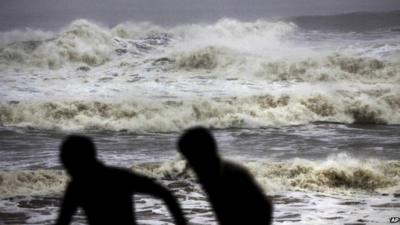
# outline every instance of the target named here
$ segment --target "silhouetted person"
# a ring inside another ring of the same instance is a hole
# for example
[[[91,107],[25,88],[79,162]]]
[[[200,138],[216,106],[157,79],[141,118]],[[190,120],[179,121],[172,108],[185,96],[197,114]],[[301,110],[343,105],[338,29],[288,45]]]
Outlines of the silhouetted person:
[[[133,194],[138,193],[149,194],[163,199],[171,212],[177,224],[185,225],[186,223],[179,205],[171,193],[160,185],[148,178],[122,169],[109,167],[106,166],[96,159],[96,151],[93,142],[87,137],[73,135],[66,138],[62,144],[60,158],[63,165],[71,177],[71,180],[67,186],[61,208],[61,211],[57,221],[58,225],[65,224],[69,224],[73,215],[79,206],[82,208],[87,218],[88,223],[92,225],[102,224],[109,225],[131,225],[136,224],[134,208]]]
[[[253,179],[251,175],[243,168],[235,164],[222,160],[217,153],[217,146],[215,140],[212,135],[207,129],[200,127],[196,127],[188,130],[183,134],[178,143],[179,150],[187,160],[188,163],[197,175],[198,179],[206,193],[220,225],[227,225],[238,224],[249,225],[270,224],[272,216],[272,205],[263,192]]]

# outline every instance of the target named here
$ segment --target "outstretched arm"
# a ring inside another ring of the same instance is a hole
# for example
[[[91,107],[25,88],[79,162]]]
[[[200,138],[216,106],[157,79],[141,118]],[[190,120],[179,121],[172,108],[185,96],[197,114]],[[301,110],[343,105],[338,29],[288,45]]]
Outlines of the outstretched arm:
[[[56,225],[67,225],[71,223],[72,217],[75,212],[77,208],[77,206],[76,202],[74,198],[73,189],[72,191],[71,185],[68,185],[63,200],[62,199],[61,210],[59,216],[57,220]]]
[[[175,220],[176,224],[181,225],[186,225],[187,223],[182,211],[182,210],[179,204],[171,192],[161,185],[150,179],[145,177],[141,177],[140,181],[135,186],[138,187],[140,192],[152,195],[162,199],[171,213]]]

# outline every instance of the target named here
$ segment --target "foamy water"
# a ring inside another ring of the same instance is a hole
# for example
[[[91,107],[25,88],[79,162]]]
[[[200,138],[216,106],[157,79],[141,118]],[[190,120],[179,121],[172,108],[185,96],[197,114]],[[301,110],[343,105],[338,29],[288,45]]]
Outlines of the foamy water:
[[[343,31],[327,28],[315,29],[309,21],[318,22],[315,18],[302,17],[291,20],[260,20],[245,22],[233,19],[222,19],[212,24],[192,24],[163,27],[148,23],[128,22],[109,27],[91,21],[79,19],[56,31],[27,29],[0,33],[0,153],[0,223],[52,224],[56,215],[60,197],[68,178],[61,169],[57,158],[59,141],[69,132],[83,133],[94,137],[101,152],[101,158],[108,164],[129,168],[156,178],[175,192],[193,224],[216,224],[204,195],[191,173],[181,174],[185,163],[176,155],[175,144],[181,130],[198,124],[213,128],[224,156],[247,167],[263,188],[274,200],[276,208],[274,222],[285,224],[385,224],[390,217],[399,216],[400,168],[399,156],[400,90],[400,34],[394,26],[376,27],[352,25],[355,29]],[[138,217],[144,224],[159,224],[163,221],[171,221],[161,202],[145,196],[136,198]],[[85,222],[80,213],[76,218],[78,225]],[[346,17],[321,18],[330,21]]]
[[[394,126],[352,126],[322,123],[303,126],[293,126],[276,128],[254,129],[214,130],[221,152],[225,158],[239,163],[248,168],[265,192],[273,198],[275,206],[275,223],[303,224],[348,223],[361,220],[369,224],[381,224],[397,214],[399,206],[400,174],[398,127]],[[0,164],[3,170],[0,174],[0,208],[5,222],[34,223],[51,224],[57,214],[60,195],[68,179],[65,173],[59,168],[58,155],[58,145],[65,133],[60,132],[16,129],[6,129],[1,131],[2,158]],[[215,220],[203,192],[198,186],[192,173],[184,170],[185,162],[176,154],[175,143],[179,133],[132,134],[128,133],[85,133],[93,137],[99,149],[99,157],[108,164],[124,167],[157,179],[174,191],[185,209],[188,217],[193,224],[214,224]],[[138,217],[146,223],[155,223],[166,220],[171,221],[168,213],[161,202],[147,196],[138,196],[136,200]],[[84,224],[84,216],[80,215],[76,219]]]
[[[58,32],[52,33],[32,30],[3,33],[0,56],[1,80],[2,84],[0,108],[1,114],[0,121],[3,126],[12,126],[68,130],[95,129],[115,131],[127,130],[137,132],[161,132],[178,131],[196,124],[222,128],[238,127],[243,128],[303,124],[318,121],[354,123],[400,124],[399,63],[398,55],[400,46],[397,33],[384,33],[371,41],[368,34],[325,34],[326,41],[320,41],[322,33],[311,34],[298,27],[294,23],[265,21],[242,22],[231,19],[225,19],[211,25],[188,25],[166,28],[144,23],[128,23],[109,28],[84,20],[77,20]]]

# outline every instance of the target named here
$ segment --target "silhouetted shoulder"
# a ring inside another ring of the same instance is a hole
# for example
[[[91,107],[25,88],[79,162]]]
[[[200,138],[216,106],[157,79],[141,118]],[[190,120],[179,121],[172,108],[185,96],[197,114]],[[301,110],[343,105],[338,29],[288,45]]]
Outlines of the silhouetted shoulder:
[[[125,188],[129,188],[133,191],[142,191],[143,187],[141,186],[146,186],[150,183],[154,183],[153,179],[149,178],[145,176],[134,172],[127,169],[115,167],[105,167],[105,174],[110,182],[121,183],[123,184]],[[124,187],[119,187],[122,188]]]
[[[235,163],[227,161],[224,161],[222,165],[223,169],[222,168],[224,176],[233,176],[238,178],[239,177],[244,179],[245,178],[250,179],[248,180],[253,180],[252,176],[248,171],[246,168]]]

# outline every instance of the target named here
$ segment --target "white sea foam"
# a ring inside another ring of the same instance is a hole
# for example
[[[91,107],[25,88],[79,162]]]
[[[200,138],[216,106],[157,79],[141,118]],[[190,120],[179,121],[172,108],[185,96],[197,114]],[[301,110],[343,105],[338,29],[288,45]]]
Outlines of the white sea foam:
[[[247,164],[248,167],[259,181],[267,190],[269,189],[275,192],[285,190],[302,190],[332,193],[378,192],[389,193],[400,191],[400,165],[398,160],[390,161],[385,161],[374,159],[355,159],[346,154],[340,154],[328,158],[327,160],[320,162],[301,159],[295,159],[289,162],[280,163],[262,162],[251,163]]]
[[[36,41],[38,42],[48,40],[54,37],[54,33],[52,32],[39,30],[35,30],[28,28],[24,30],[16,30],[5,32],[0,32],[0,46],[3,47],[7,45],[13,44],[21,42],[29,42]]]
[[[125,23],[109,28],[84,20],[75,21],[48,39],[37,31],[26,31],[23,36],[33,36],[20,42],[0,44],[0,80],[3,84],[0,89],[0,125],[9,126],[72,130],[82,129],[123,130],[138,132],[154,132],[177,131],[192,125],[201,124],[208,127],[225,128],[238,127],[243,128],[301,124],[318,121],[349,123],[373,123],[400,124],[399,104],[400,62],[394,58],[390,60],[380,55],[363,54],[355,50],[366,48],[367,44],[362,42],[353,50],[343,51],[339,41],[316,49],[296,39],[303,32],[293,23],[261,20],[250,22],[245,22],[229,19],[223,19],[214,24],[183,25],[170,28],[156,26],[149,23]],[[1,34],[5,40],[11,34]]]
[[[67,178],[64,172],[56,170],[25,170],[23,171],[0,171],[0,198],[11,197],[21,195],[39,195],[53,193],[63,191],[67,180]]]
[[[396,160],[391,161],[374,159],[355,159],[346,154],[340,154],[326,158],[328,159],[318,161],[303,159],[294,159],[280,162],[276,162],[265,160],[244,163],[265,191],[270,194],[278,194],[289,191],[314,192],[319,192],[328,194],[377,193],[382,193],[391,194],[400,192],[400,161]],[[21,195],[37,195],[55,193],[63,191],[68,178],[65,173],[59,170],[42,170],[28,171],[25,170],[21,171],[4,171],[0,172],[0,198],[4,198]],[[194,179],[193,173],[189,170],[185,170],[185,160],[177,160],[160,163],[141,164],[132,166],[131,170],[159,179],[165,179],[171,181],[176,181],[180,179]]]
[[[331,156],[324,160],[317,161],[304,159],[293,159],[281,162],[275,162],[267,160],[262,160],[255,162],[249,162],[244,164],[250,171],[267,193],[274,194],[290,191],[318,192],[330,194],[363,193],[396,193],[400,191],[400,163],[398,160],[388,161],[373,159],[356,159],[345,153]],[[194,177],[193,173],[189,170],[185,170],[185,162],[182,160],[177,160],[157,165],[156,164],[132,166],[133,170],[138,171],[150,176],[161,178],[171,178]]]
[[[301,124],[317,121],[348,123],[393,124],[400,124],[400,100],[398,92],[375,95],[339,95],[316,94],[300,96],[297,94],[267,95],[244,97],[236,97],[185,101],[137,102],[125,102],[119,103],[92,101],[71,101],[6,103],[0,105],[0,124],[4,126],[29,127],[43,129],[78,130],[94,129],[115,131],[148,132],[163,132],[178,131],[196,125],[218,128],[258,128],[262,127]]]
[[[111,28],[84,20],[77,20],[56,32],[34,30],[14,31],[0,33],[0,126],[11,126],[42,129],[81,130],[91,129],[112,131],[147,132],[164,132],[179,131],[190,126],[197,125],[219,128],[246,128],[302,124],[318,121],[347,123],[400,124],[400,66],[399,55],[400,43],[397,35],[369,40],[372,36],[364,37],[369,34],[305,32],[293,23],[261,20],[250,22],[243,22],[231,19],[223,19],[213,24],[197,24],[168,27],[156,26],[150,23],[126,22]],[[347,155],[337,155],[324,160],[295,159],[277,162],[266,160],[244,163],[268,194],[292,193],[303,193],[301,201],[309,201],[311,193],[336,194],[350,198],[346,193],[357,194],[367,193],[370,202],[376,203],[379,193],[391,194],[400,192],[400,165],[398,160],[387,161],[375,159],[355,159]],[[56,170],[44,170],[28,171],[0,171],[0,198],[46,194],[63,191],[68,178],[63,172]],[[158,164],[135,165],[132,170],[175,184],[178,179],[195,179],[192,173],[184,173],[184,161],[177,160]],[[308,207],[300,223],[304,224],[332,222],[326,218],[337,212],[330,209],[317,209],[313,215]],[[312,197],[310,205],[329,205],[336,209],[347,210],[346,205],[339,205],[328,197]],[[196,218],[199,223],[209,223],[211,216]],[[288,215],[277,210],[277,219]],[[299,213],[296,205],[289,211]],[[369,206],[363,214],[370,215]],[[205,201],[195,201],[191,207]],[[379,204],[387,204],[387,198]],[[42,220],[32,219],[30,223]],[[190,195],[200,195],[195,191]]]
[[[2,47],[0,55],[1,64],[8,66],[8,65],[18,67],[25,65],[25,66],[45,68],[56,69],[61,67],[67,63],[83,63],[87,65],[100,65],[109,60],[113,51],[112,46],[112,37],[104,28],[89,22],[82,20],[77,20],[58,34],[53,39],[40,41],[41,42],[32,42],[31,40],[20,43],[16,43],[5,46]],[[35,32],[33,32],[34,37]]]

